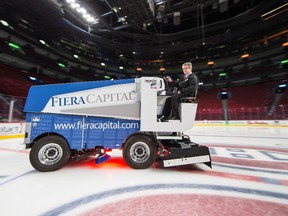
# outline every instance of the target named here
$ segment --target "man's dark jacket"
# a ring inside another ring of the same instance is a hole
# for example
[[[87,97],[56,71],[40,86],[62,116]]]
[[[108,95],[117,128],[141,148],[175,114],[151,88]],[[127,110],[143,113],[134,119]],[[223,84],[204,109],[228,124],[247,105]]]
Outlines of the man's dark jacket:
[[[177,90],[181,92],[184,96],[196,97],[198,86],[199,80],[198,82],[198,78],[194,73],[190,73],[187,78],[184,78],[184,75],[181,76],[179,80],[172,83],[173,86],[177,87]]]

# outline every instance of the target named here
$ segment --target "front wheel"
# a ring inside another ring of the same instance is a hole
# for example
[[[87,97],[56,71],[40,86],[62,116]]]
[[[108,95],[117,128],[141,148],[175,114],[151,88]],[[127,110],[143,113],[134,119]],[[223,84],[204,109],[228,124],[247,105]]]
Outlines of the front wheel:
[[[150,137],[143,135],[136,135],[128,139],[124,146],[123,153],[123,157],[125,161],[131,168],[138,169],[145,169],[151,167],[154,162],[155,162],[157,155],[157,149]]]
[[[68,161],[70,158],[70,149],[66,141],[66,140],[61,137],[57,136],[47,136],[38,140],[33,146],[30,152],[29,158],[31,164],[36,170],[44,172],[54,171],[59,169],[63,167]]]

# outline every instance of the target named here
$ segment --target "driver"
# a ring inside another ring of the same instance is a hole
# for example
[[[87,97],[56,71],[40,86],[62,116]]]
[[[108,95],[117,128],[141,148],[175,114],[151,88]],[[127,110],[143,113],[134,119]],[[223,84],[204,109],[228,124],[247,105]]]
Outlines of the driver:
[[[171,110],[172,110],[172,114],[170,118],[168,119],[173,120],[180,119],[179,114],[179,104],[182,98],[185,97],[196,97],[199,83],[198,78],[193,72],[192,74],[192,63],[190,62],[185,62],[182,66],[183,74],[180,78],[180,79],[175,81],[170,78],[169,76],[165,78],[169,85],[176,87],[176,91],[173,93],[172,97],[168,98],[167,99],[163,109],[163,113],[164,119],[166,119],[167,120],[170,115]]]

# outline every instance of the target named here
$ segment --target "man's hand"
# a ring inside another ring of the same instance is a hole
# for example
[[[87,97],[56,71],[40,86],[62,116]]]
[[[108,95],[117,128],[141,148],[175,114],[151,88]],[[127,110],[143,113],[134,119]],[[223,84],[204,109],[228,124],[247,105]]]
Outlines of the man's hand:
[[[166,78],[165,76],[165,80],[169,82],[173,82],[172,81],[171,77],[167,76]]]

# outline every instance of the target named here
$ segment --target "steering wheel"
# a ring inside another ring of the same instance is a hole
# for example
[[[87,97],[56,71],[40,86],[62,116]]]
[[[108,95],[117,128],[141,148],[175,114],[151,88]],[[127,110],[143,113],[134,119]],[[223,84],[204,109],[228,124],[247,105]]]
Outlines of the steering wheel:
[[[157,96],[162,95],[160,94],[164,91],[165,91],[167,92],[165,93],[170,92],[170,88],[172,87],[169,86],[169,82],[164,78],[163,79],[165,87],[163,90],[157,92]],[[160,88],[162,88],[163,82],[160,82]]]
[[[168,84],[170,83],[164,78],[163,79],[165,84],[165,89],[167,95],[167,93],[170,94],[173,92],[174,86]]]

